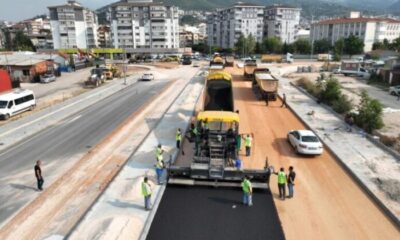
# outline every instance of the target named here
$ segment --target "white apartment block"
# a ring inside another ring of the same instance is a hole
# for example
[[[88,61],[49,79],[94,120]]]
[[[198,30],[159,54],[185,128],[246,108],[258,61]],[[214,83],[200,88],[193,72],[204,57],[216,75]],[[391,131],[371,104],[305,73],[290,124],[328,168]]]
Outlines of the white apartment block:
[[[265,8],[264,15],[264,37],[276,37],[280,38],[282,42],[291,43],[297,40],[297,34],[299,26],[301,9],[289,6],[281,5],[273,5]]]
[[[233,48],[241,34],[247,37],[251,34],[255,38],[257,42],[261,42],[263,37],[263,28],[264,6],[262,6],[246,3],[237,3],[231,7],[213,12],[207,18],[207,26],[208,46],[218,46],[224,48]]]
[[[112,41],[115,48],[123,48],[130,52],[134,49],[142,48],[155,49],[172,49],[179,48],[179,23],[178,8],[173,6],[166,6],[161,3],[157,3],[150,0],[122,0],[111,5],[111,23]]]
[[[312,24],[311,29],[310,42],[323,39],[328,39],[333,45],[339,38],[346,38],[353,35],[358,37],[364,41],[364,51],[367,52],[372,50],[372,46],[374,42],[381,42],[386,39],[391,42],[400,36],[400,21],[389,18],[375,18],[363,17],[359,14],[351,13],[350,17],[346,18],[341,18],[326,20]]]
[[[97,47],[97,18],[95,12],[83,7],[80,3],[70,0],[64,5],[48,7],[50,14],[50,22],[53,39],[54,49],[59,49],[78,48],[85,49]]]

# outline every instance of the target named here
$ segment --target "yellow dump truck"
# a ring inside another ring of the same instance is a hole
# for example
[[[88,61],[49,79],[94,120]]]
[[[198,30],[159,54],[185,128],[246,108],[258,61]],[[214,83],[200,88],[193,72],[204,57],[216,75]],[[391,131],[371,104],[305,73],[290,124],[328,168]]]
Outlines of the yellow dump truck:
[[[264,69],[256,69],[254,74],[254,78],[252,83],[252,87],[254,91],[257,95],[260,95],[262,100],[268,101],[270,100],[275,101],[277,98],[277,94],[279,83],[278,79],[273,76],[267,68],[262,68]]]
[[[257,64],[256,60],[250,59],[246,59],[244,63],[244,77],[249,79],[253,78],[254,74],[254,70],[257,68]]]
[[[225,66],[233,67],[234,65],[234,57],[232,56],[226,56],[225,59]]]

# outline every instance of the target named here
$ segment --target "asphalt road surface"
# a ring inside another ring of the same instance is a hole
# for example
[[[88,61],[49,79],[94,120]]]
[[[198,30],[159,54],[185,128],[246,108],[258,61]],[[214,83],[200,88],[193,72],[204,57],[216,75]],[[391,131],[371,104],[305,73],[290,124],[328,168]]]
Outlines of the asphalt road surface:
[[[279,218],[270,192],[257,190],[253,195],[253,201],[254,205],[250,208],[241,204],[242,194],[241,189],[216,188],[198,187],[168,186],[164,194],[154,219],[146,240],[160,239],[169,240],[185,240],[189,239],[194,240],[212,240],[229,239],[233,240],[252,239],[275,239],[273,240],[285,239]]]
[[[78,155],[88,152],[90,148],[98,143],[129,116],[136,111],[153,97],[168,84],[168,81],[157,80],[150,82],[139,82],[87,108],[82,111],[67,118],[63,121],[57,124],[17,145],[12,148],[0,153],[0,224],[4,223],[5,220],[11,216],[23,206],[34,198],[37,195],[35,187],[36,182],[33,169],[35,162],[39,159],[44,162],[43,170],[43,174],[45,181],[44,187],[57,177],[57,173],[62,173],[66,170],[65,166],[70,162]]]

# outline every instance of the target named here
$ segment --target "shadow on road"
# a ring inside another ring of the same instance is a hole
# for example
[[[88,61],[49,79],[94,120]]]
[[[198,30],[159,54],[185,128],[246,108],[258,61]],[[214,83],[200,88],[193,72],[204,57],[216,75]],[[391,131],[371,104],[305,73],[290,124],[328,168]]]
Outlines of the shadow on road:
[[[20,184],[12,184],[14,183],[10,184],[10,186],[16,189],[23,190],[29,190],[36,191],[38,190],[34,187],[24,185]]]
[[[238,205],[242,203],[241,201],[224,198],[214,197],[209,197],[208,199],[214,202],[220,203],[223,204],[230,204],[228,205],[234,204],[238,204]]]
[[[144,209],[144,206],[143,205],[139,205],[132,203],[128,202],[124,202],[117,200],[115,201],[108,201],[109,204],[116,207],[123,208],[134,208],[142,210]]]

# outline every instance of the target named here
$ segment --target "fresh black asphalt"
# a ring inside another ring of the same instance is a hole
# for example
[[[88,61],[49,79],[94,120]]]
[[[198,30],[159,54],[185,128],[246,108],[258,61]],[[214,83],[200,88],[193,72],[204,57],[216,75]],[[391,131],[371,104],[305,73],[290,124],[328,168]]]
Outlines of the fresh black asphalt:
[[[249,207],[242,205],[242,194],[241,189],[227,188],[173,186],[172,185],[167,187],[147,236],[147,240],[220,240],[226,239],[233,240],[268,240],[266,239],[276,240],[285,239],[281,225],[271,193],[265,190],[258,190],[253,193],[253,206]]]

